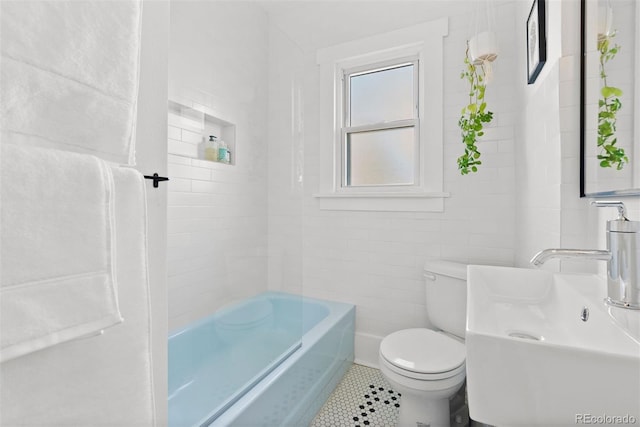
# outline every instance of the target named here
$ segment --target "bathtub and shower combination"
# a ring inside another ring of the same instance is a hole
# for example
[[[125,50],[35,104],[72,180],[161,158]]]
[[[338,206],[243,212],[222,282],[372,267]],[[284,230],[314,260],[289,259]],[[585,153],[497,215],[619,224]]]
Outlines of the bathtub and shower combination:
[[[276,292],[267,292],[218,311],[210,316],[172,333],[169,338],[169,427],[187,426],[266,425],[291,426],[307,425],[352,363],[354,355],[355,309],[353,305],[309,298]]]

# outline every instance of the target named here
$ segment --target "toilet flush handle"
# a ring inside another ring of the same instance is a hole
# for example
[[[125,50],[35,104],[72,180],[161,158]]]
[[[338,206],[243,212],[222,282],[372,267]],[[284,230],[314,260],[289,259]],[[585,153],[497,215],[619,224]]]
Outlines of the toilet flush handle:
[[[424,272],[423,274],[424,278],[434,281],[436,280],[436,278],[435,274],[428,272]]]

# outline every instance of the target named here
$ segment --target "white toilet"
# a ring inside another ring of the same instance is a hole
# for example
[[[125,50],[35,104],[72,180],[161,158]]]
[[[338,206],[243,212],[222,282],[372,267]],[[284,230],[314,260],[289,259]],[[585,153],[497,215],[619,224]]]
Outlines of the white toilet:
[[[466,313],[466,275],[467,265],[449,261],[439,260],[427,262],[424,268],[424,274],[426,285],[426,303],[428,319],[438,331],[422,328],[400,330],[385,337],[381,343],[379,353],[379,363],[381,372],[395,390],[401,394],[400,411],[398,425],[404,427],[428,426],[432,427],[449,426],[449,399],[460,389],[465,379],[465,348],[464,344]]]

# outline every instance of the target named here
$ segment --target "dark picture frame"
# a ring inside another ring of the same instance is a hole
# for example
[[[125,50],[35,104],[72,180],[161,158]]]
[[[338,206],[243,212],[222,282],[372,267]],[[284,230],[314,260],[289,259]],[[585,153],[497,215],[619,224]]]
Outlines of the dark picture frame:
[[[528,84],[534,83],[543,67],[546,61],[547,50],[546,43],[546,25],[545,0],[534,0],[527,21],[526,29],[527,45],[527,68]]]

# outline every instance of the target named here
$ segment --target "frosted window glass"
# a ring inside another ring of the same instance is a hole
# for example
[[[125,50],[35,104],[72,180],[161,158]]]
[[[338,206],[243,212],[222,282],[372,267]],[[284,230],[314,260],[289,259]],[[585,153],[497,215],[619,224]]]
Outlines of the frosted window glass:
[[[413,71],[414,65],[410,64],[396,68],[350,76],[350,126],[356,126],[414,118],[414,78]]]
[[[347,136],[346,170],[347,174],[347,186],[396,185],[409,185],[414,184],[415,128],[411,127],[352,133]]]

